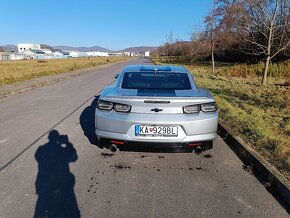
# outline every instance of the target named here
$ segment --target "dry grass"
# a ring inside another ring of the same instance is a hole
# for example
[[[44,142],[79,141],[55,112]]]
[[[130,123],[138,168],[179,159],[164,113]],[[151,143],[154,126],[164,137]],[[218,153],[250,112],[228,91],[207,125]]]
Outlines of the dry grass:
[[[79,69],[93,67],[110,63],[122,61],[128,59],[128,57],[99,57],[95,58],[80,58],[62,59],[40,60],[31,60],[9,61],[0,61],[0,85],[7,84],[11,84],[15,82],[18,82],[42,76],[62,73]]]
[[[290,179],[290,99],[289,86],[285,85],[285,81],[289,81],[290,71],[285,75],[277,77],[273,77],[269,79],[269,85],[265,87],[260,86],[261,78],[254,75],[245,77],[243,76],[234,76],[229,73],[228,75],[224,72],[232,72],[235,66],[231,66],[227,69],[218,66],[216,75],[211,75],[210,67],[202,65],[190,66],[186,66],[195,77],[199,86],[209,88],[213,94],[220,110],[220,118],[229,124],[234,130],[238,134],[267,160],[275,166],[278,170],[284,174],[286,178]],[[283,86],[273,84],[284,84]]]

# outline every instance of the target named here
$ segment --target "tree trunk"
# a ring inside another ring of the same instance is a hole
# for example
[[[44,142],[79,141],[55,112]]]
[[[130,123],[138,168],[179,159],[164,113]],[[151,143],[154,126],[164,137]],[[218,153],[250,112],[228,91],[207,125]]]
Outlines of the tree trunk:
[[[215,66],[214,53],[212,53],[212,74],[214,74],[215,70]]]
[[[265,61],[265,65],[263,77],[262,81],[262,85],[266,85],[267,83],[267,77],[269,65],[270,59],[270,55],[268,55]]]
[[[211,44],[211,54],[212,68],[212,74],[214,74],[215,70],[215,66],[214,51],[214,44],[213,37],[212,35]]]
[[[215,0],[212,0],[212,6],[213,8],[211,16],[211,52],[212,68],[212,74],[214,74],[215,70],[215,63],[214,54],[215,48],[214,33],[214,21],[215,17],[214,19],[215,4]]]

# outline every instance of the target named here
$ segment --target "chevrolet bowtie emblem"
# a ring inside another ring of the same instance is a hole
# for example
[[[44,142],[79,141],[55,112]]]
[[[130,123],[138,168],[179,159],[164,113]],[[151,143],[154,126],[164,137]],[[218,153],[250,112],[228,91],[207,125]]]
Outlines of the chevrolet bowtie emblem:
[[[151,111],[158,112],[163,111],[163,109],[158,108],[154,108],[152,109],[151,110]]]

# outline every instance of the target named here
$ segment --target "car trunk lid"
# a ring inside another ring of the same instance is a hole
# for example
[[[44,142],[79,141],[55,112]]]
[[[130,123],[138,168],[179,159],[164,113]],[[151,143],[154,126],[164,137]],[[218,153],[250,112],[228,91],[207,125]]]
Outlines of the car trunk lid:
[[[102,94],[102,100],[110,101],[112,102],[131,105],[132,106],[131,113],[158,114],[179,114],[183,113],[183,107],[190,105],[206,103],[214,101],[213,100],[211,95],[206,89],[198,88],[194,90],[183,90],[161,89],[121,89],[123,88],[116,89],[113,87],[107,87]]]

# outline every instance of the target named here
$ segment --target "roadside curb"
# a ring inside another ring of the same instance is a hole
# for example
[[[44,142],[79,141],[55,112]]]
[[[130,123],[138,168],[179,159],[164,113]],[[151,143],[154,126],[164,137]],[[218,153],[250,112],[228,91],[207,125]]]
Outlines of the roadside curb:
[[[284,176],[280,173],[254,150],[245,143],[242,139],[235,135],[229,126],[223,121],[219,121],[218,128],[218,133],[220,136],[242,161],[247,169],[256,176],[259,180],[272,195],[285,207],[288,212],[290,211],[290,184]]]

